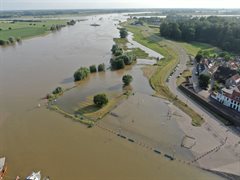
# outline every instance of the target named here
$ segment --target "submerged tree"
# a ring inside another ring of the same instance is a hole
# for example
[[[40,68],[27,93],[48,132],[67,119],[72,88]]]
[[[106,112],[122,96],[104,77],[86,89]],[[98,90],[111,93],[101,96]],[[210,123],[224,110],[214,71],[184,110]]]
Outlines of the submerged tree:
[[[94,104],[98,106],[98,107],[102,107],[108,103],[108,99],[106,95],[107,94],[98,94],[96,95],[95,95],[93,100]]]
[[[79,81],[84,79],[88,77],[89,73],[89,69],[85,67],[82,67],[78,69],[74,74],[74,81]]]
[[[122,78],[122,80],[125,86],[131,85],[129,84],[132,82],[133,78],[132,76],[127,74],[126,76],[125,74]]]
[[[99,64],[98,67],[98,72],[106,71],[105,70],[105,64],[103,63],[101,64]]]
[[[89,68],[90,72],[93,73],[97,72],[97,70],[96,65],[91,65]]]
[[[63,93],[63,91],[62,87],[58,87],[51,93],[55,94],[59,94]]]

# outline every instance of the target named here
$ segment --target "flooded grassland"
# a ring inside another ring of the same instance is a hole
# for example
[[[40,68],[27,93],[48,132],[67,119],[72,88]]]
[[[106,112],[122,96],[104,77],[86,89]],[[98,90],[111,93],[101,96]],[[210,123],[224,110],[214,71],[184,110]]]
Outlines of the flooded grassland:
[[[192,157],[191,153],[178,147],[182,133],[174,121],[166,119],[169,111],[169,105],[150,96],[153,92],[141,70],[142,66],[138,65],[126,70],[114,72],[109,71],[104,74],[93,75],[79,86],[69,91],[56,101],[70,113],[78,103],[84,98],[92,95],[100,91],[122,91],[121,77],[126,72],[135,76],[132,84],[133,90],[136,94],[119,106],[120,107],[113,112],[127,118],[115,118],[109,115],[92,128],[87,128],[81,124],[73,121],[53,111],[46,109],[41,99],[48,92],[60,85],[66,88],[74,86],[72,75],[74,71],[80,67],[103,63],[108,64],[111,57],[110,51],[114,38],[118,36],[115,19],[125,18],[120,15],[102,15],[88,17],[88,21],[79,22],[74,27],[67,27],[58,32],[43,37],[39,37],[24,41],[22,45],[0,49],[0,156],[7,156],[8,168],[8,180],[18,175],[24,177],[34,170],[41,170],[43,175],[49,175],[51,179],[64,180],[87,179],[85,180],[102,179],[179,179],[219,179],[219,177],[178,161],[170,161],[148,149],[120,138],[115,134],[101,128],[103,126],[118,131],[120,130],[133,138],[143,141],[166,152],[174,146],[177,156],[187,159]],[[90,26],[93,22],[102,25],[96,27]],[[37,108],[38,103],[42,104],[41,108]],[[170,131],[164,130],[167,125]],[[143,98],[146,103],[142,102]],[[150,132],[153,127],[154,131]]]

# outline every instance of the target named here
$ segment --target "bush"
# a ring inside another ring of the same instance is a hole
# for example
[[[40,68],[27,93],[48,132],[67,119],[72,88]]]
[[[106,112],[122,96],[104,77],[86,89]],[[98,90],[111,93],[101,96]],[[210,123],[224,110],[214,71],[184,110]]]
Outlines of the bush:
[[[125,66],[123,59],[119,58],[121,59],[111,59],[110,61],[112,69],[116,70],[121,69],[123,69]]]
[[[128,33],[126,29],[125,28],[121,28],[120,31],[120,37],[122,38],[126,38],[128,35]]]
[[[13,38],[12,36],[8,38],[9,42],[13,44],[14,42],[15,44],[15,40],[16,41],[14,37]]]
[[[0,40],[0,45],[3,45],[1,46],[6,45],[6,41],[2,40]]]
[[[93,73],[97,72],[97,69],[95,65],[91,65],[89,68],[90,72]]]
[[[95,95],[93,100],[94,104],[98,106],[98,107],[102,107],[108,103],[108,99],[106,95],[107,94],[97,94],[99,95]]]
[[[125,86],[129,85],[132,81],[133,79],[134,78],[130,75],[124,75],[122,78],[122,80]]]
[[[52,93],[56,95],[56,94],[60,94],[64,92],[63,91],[62,87],[57,87]]]
[[[67,21],[67,25],[75,25],[76,23],[76,21],[72,20],[68,22]]]
[[[13,28],[9,27],[8,29],[11,30]]]
[[[106,71],[105,70],[105,64],[103,63],[101,64],[99,64],[98,67],[98,72]]]
[[[20,42],[21,40],[21,38],[19,37],[15,39],[17,40],[15,41]]]
[[[74,81],[79,81],[84,79],[88,77],[89,73],[89,69],[84,67],[82,67],[78,69],[74,74]]]

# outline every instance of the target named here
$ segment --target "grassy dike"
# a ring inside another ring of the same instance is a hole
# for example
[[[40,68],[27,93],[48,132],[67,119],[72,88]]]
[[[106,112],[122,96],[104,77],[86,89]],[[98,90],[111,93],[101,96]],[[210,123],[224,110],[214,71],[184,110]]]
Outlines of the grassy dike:
[[[187,114],[192,118],[192,125],[195,126],[201,126],[201,125],[204,121],[202,117],[189,107],[183,102],[178,99],[169,89],[166,84],[166,80],[170,74],[174,69],[179,62],[178,54],[177,53],[172,47],[169,41],[163,39],[156,34],[157,33],[157,29],[153,29],[148,27],[149,26],[133,26],[129,25],[129,23],[122,24],[122,25],[134,34],[134,40],[143,45],[163,55],[164,57],[165,58],[158,62],[157,67],[155,70],[154,74],[149,78],[149,81],[152,87],[156,92],[156,95],[167,99]]]

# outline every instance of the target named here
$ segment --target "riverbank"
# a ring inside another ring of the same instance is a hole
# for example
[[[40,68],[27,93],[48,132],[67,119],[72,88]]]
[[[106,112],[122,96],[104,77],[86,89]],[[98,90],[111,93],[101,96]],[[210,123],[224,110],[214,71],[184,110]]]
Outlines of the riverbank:
[[[178,99],[176,95],[172,94],[172,93],[167,86],[165,82],[172,72],[176,67],[179,62],[178,54],[176,52],[173,45],[168,41],[163,39],[157,35],[156,28],[152,29],[147,26],[131,26],[129,22],[121,24],[125,27],[131,32],[134,33],[134,40],[147,47],[163,55],[165,57],[159,61],[155,69],[155,73],[148,79],[152,87],[156,91],[156,95],[165,98],[174,103],[178,107],[186,113],[192,118],[192,125],[197,126],[201,126],[204,122],[203,118],[189,107],[185,103]],[[145,69],[145,75],[148,71],[152,71],[152,67],[147,67],[151,69],[149,70]]]

